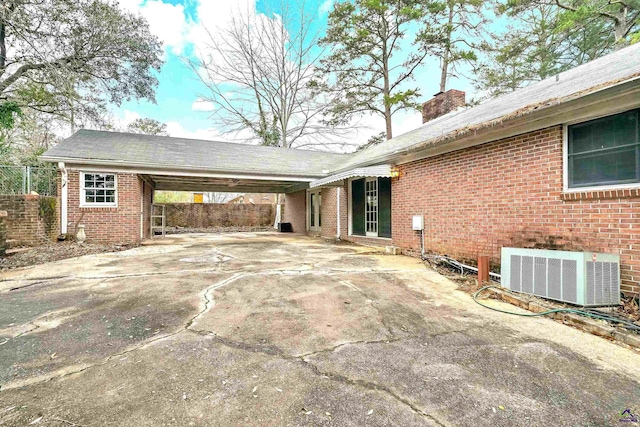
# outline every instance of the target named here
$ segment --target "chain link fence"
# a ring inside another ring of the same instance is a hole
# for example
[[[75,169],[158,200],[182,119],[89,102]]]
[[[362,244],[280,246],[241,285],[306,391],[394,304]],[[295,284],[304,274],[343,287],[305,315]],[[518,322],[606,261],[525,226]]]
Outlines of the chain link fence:
[[[0,195],[30,194],[32,192],[46,196],[57,196],[57,170],[54,165],[48,166],[22,166],[0,165]]]

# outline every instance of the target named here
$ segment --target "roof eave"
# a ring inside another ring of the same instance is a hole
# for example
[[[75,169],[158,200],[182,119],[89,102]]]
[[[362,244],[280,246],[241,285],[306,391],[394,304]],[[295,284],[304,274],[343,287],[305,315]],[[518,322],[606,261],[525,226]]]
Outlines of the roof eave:
[[[403,150],[386,154],[333,171],[332,174],[344,172],[354,168],[386,163],[395,164],[402,164],[478,145],[511,137],[525,133],[558,125],[587,120],[613,114],[640,107],[640,75],[632,78],[603,88],[593,89],[588,94],[575,94],[562,98],[548,101],[537,107],[533,105],[520,109],[528,111],[517,112],[467,128],[462,127],[452,133],[414,145]]]
[[[249,177],[259,179],[281,179],[287,181],[291,181],[310,182],[328,175],[326,174],[307,174],[303,175],[255,171],[221,170],[214,170],[210,169],[186,166],[174,167],[158,164],[141,164],[133,162],[79,158],[45,155],[37,157],[41,161],[58,163],[62,162],[69,165],[94,168],[99,167],[99,168],[116,172],[122,172],[146,174],[157,174],[205,176],[231,178],[245,178]]]

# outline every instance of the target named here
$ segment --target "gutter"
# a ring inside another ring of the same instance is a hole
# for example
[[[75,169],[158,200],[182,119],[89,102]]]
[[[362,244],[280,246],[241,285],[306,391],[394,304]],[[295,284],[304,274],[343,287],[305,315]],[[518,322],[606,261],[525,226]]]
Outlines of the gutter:
[[[563,109],[569,112],[596,104],[606,102],[624,96],[631,96],[636,92],[640,92],[640,72],[623,79],[605,83],[561,98],[554,98],[535,104],[528,105],[503,116],[471,126],[462,127],[451,132],[393,152],[384,154],[371,159],[356,163],[352,163],[332,173],[336,174],[344,172],[354,168],[368,166],[382,163],[399,164],[406,163],[435,155],[441,154],[510,137],[535,130],[565,123],[561,115]],[[535,125],[534,129],[521,131],[508,132],[518,126],[532,125],[543,120],[549,120],[549,123]],[[460,147],[446,147],[455,142],[460,142]],[[640,103],[640,96],[636,95],[636,108]],[[617,105],[621,113],[627,106]],[[467,146],[463,143],[471,139]],[[602,115],[616,114],[613,112]]]
[[[83,166],[102,166],[105,171],[118,171],[154,175],[195,176],[218,178],[229,178],[275,180],[289,181],[310,182],[327,176],[327,174],[312,174],[303,176],[290,174],[275,174],[271,175],[267,173],[256,172],[252,174],[245,171],[225,171],[219,173],[210,169],[199,168],[190,166],[185,166],[177,168],[168,168],[164,165],[158,164],[143,164],[113,160],[90,159],[66,157],[48,156],[38,156],[40,161],[65,163],[70,167],[78,165]]]

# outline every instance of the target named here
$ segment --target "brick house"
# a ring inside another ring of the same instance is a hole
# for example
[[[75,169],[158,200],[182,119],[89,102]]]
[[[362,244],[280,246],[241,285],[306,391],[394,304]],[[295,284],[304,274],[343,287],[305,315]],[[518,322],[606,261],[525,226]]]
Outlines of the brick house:
[[[423,125],[413,131],[352,154],[334,154],[181,139],[82,130],[46,153],[42,159],[59,163],[61,172],[61,232],[82,218],[89,239],[138,241],[148,235],[148,214],[154,189],[278,193],[286,193],[283,221],[291,222],[294,230],[379,246],[397,246],[406,254],[418,254],[423,250],[469,261],[486,254],[498,264],[501,246],[536,247],[621,254],[622,289],[628,293],[640,291],[640,45],[634,45],[546,80],[469,108],[465,106],[464,93],[453,90],[438,94],[423,106]],[[424,217],[424,234],[412,230],[412,216]]]

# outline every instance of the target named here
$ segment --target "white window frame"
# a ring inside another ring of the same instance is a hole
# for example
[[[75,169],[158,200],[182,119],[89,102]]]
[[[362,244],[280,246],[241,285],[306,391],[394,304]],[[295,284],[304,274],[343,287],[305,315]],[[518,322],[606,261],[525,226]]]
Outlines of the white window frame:
[[[367,177],[365,180],[365,235],[368,237],[378,237],[379,200],[378,177]],[[368,195],[367,184],[375,181],[375,221],[368,221],[368,214],[367,210],[369,206],[368,199]],[[375,224],[375,232],[368,232],[369,224]]]
[[[312,231],[318,233],[322,231],[322,226],[318,224],[314,225],[315,230],[311,230],[311,218],[312,214],[311,209],[311,205],[310,201],[313,193],[316,197],[316,207],[319,213],[318,217],[321,218],[321,212],[320,214],[321,204],[321,189],[317,189],[311,189],[307,190],[306,201],[306,208],[305,206],[306,214],[306,220],[307,224],[306,227],[307,231]],[[315,223],[315,217],[314,220]]]
[[[366,233],[366,217],[365,220],[365,236],[353,234],[353,214],[352,209],[353,201],[352,196],[353,192],[352,188],[352,184],[354,180],[363,178],[362,176],[357,178],[348,178],[348,195],[347,199],[348,217],[348,228],[347,232],[348,236],[358,238],[373,238],[390,242],[394,239],[386,237],[379,237],[377,231],[375,234],[371,233]],[[366,179],[375,180],[379,177],[370,177]],[[378,194],[378,208],[379,206],[379,193]],[[365,198],[366,196],[366,190],[365,192]],[[379,214],[379,208],[378,210],[378,216]]]
[[[568,147],[569,137],[568,130],[569,126],[603,118],[633,110],[637,108],[633,108],[616,113],[608,114],[566,123],[562,127],[563,149],[563,193],[580,193],[598,191],[632,189],[636,189],[640,188],[640,183],[615,184],[609,185],[601,185],[595,186],[570,188],[569,184],[568,155],[569,151]]]
[[[118,206],[118,177],[116,172],[92,171],[88,170],[86,171],[81,171],[80,174],[79,185],[80,203],[80,207],[105,207],[112,208]],[[86,202],[86,189],[84,185],[86,173],[87,174],[114,175],[114,180],[115,202]]]

